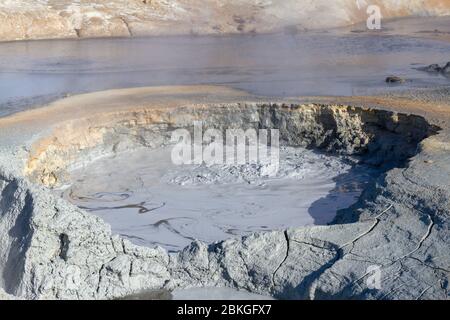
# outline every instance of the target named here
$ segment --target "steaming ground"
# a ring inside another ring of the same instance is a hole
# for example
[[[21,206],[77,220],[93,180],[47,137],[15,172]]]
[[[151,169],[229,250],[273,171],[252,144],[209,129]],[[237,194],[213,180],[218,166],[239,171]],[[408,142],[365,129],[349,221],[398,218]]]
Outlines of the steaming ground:
[[[171,251],[178,251],[196,239],[209,243],[253,232],[316,224],[326,224],[334,218],[336,210],[345,208],[354,203],[364,187],[377,172],[362,165],[356,165],[354,159],[326,155],[300,148],[284,147],[280,148],[280,167],[275,176],[270,174],[274,172],[272,166],[253,163],[244,165],[189,165],[175,166],[171,160],[171,146],[154,149],[142,149],[102,159],[72,171],[74,184],[62,191],[64,197],[76,205],[92,212],[111,224],[113,232],[129,239],[136,244],[148,246],[160,245]]]

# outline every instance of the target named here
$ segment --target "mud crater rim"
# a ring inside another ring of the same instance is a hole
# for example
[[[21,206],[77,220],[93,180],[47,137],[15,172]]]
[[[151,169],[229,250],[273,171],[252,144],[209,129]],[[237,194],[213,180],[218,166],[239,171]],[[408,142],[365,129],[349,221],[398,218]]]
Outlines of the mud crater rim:
[[[191,130],[193,121],[203,121],[204,129],[212,128],[222,130],[232,127],[247,129],[279,129],[281,146],[298,147],[317,150],[329,155],[357,156],[360,162],[379,169],[384,172],[392,168],[402,166],[417,153],[419,143],[424,139],[438,132],[439,128],[431,125],[421,116],[411,115],[382,110],[339,105],[268,103],[242,102],[244,103],[232,103],[182,106],[169,108],[146,108],[129,112],[119,112],[88,118],[71,120],[54,127],[51,135],[40,139],[34,143],[26,168],[26,175],[33,181],[53,189],[71,183],[69,172],[83,165],[88,164],[109,155],[122,154],[142,147],[156,149],[168,145],[171,130],[181,128]],[[333,223],[348,222],[344,210],[339,210]]]

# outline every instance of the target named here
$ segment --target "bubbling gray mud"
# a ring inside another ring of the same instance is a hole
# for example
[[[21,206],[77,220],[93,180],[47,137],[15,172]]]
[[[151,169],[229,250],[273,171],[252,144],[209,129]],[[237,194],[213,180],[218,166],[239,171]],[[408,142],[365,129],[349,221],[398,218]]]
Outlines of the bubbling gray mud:
[[[74,204],[99,216],[111,225],[113,232],[127,238],[136,244],[149,246],[160,245],[171,251],[179,251],[194,240],[200,240],[209,243],[255,232],[331,222],[337,210],[348,207],[356,201],[365,185],[377,172],[365,165],[357,165],[354,158],[327,155],[298,147],[281,147],[279,170],[272,175],[271,164],[252,163],[241,165],[174,165],[171,160],[171,145],[153,149],[144,148],[103,158],[71,172],[72,177],[77,177],[74,183],[62,191],[64,197]]]

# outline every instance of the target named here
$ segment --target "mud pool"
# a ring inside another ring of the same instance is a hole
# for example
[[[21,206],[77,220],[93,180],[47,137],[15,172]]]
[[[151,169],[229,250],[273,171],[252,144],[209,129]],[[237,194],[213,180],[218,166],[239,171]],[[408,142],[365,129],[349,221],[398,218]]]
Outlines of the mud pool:
[[[98,215],[111,225],[113,232],[127,238],[136,244],[149,246],[160,245],[171,251],[179,251],[195,239],[209,243],[254,232],[317,224],[325,224],[331,222],[337,210],[345,208],[354,203],[364,187],[377,172],[364,165],[357,165],[355,159],[332,156],[301,148],[285,147],[280,148],[280,167],[276,174],[268,174],[270,164],[253,163],[242,165],[173,165],[171,159],[171,146],[154,149],[141,149],[104,158],[71,171],[74,183],[63,191],[63,197],[80,207]]]

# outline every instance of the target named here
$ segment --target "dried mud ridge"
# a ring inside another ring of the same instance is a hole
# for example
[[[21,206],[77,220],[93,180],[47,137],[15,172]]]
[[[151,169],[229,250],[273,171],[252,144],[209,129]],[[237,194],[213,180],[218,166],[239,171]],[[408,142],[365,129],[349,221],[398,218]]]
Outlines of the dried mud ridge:
[[[450,207],[448,153],[450,146],[447,132],[430,124],[422,117],[372,109],[355,108],[350,106],[302,105],[275,103],[232,103],[145,109],[128,112],[111,112],[100,116],[69,121],[61,124],[45,137],[38,138],[29,153],[24,177],[19,177],[0,171],[0,284],[5,296],[32,299],[103,299],[148,296],[154,291],[190,287],[225,286],[286,299],[449,299],[448,286],[450,267],[448,220]],[[176,128],[192,128],[193,120],[203,120],[206,128],[279,128],[282,144],[322,149],[328,152],[351,155],[360,154],[365,162],[385,168],[386,173],[364,191],[359,201],[353,207],[340,211],[332,225],[307,227],[261,233],[211,244],[196,241],[177,254],[169,254],[162,248],[139,247],[111,233],[110,227],[100,219],[52,195],[48,188],[71,181],[66,169],[105,154],[124,152],[139,147],[156,147],[167,143],[170,131]],[[370,286],[373,266],[380,269],[381,286]]]

